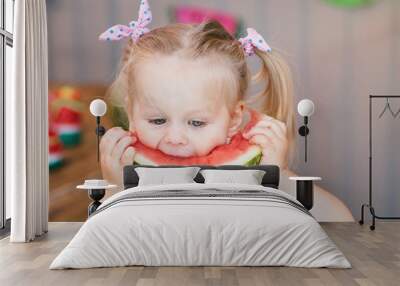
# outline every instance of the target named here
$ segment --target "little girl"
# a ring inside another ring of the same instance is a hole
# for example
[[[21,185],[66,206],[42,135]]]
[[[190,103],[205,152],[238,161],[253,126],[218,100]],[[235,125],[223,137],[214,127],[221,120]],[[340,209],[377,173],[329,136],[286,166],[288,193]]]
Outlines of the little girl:
[[[180,157],[203,156],[208,154],[217,146],[229,143],[231,137],[241,130],[246,123],[250,106],[259,112],[261,120],[243,135],[252,143],[261,147],[263,155],[260,164],[273,164],[285,169],[288,163],[288,154],[294,138],[294,123],[292,85],[291,75],[287,65],[275,50],[271,50],[263,38],[253,29],[247,29],[248,36],[237,40],[216,21],[208,21],[198,25],[182,24],[173,24],[151,30],[145,27],[151,22],[151,13],[146,0],[142,0],[140,7],[138,21],[133,21],[128,26],[118,25],[109,29],[99,37],[103,40],[117,40],[129,38],[121,63],[120,71],[110,90],[113,102],[124,108],[129,121],[129,131],[116,127],[109,129],[103,137],[100,145],[102,174],[104,178],[113,183],[122,184],[122,167],[134,162],[136,152],[132,145],[138,140],[148,147],[159,150],[165,154]],[[254,78],[256,82],[262,81],[265,85],[259,95],[247,95],[251,77],[245,58],[253,55],[258,56],[263,67]]]

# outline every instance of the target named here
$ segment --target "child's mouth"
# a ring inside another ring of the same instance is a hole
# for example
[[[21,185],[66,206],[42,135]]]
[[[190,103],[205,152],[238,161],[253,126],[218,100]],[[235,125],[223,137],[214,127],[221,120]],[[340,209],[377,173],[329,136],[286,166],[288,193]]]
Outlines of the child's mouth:
[[[185,157],[183,158],[191,157],[196,155],[193,151],[188,149],[189,148],[181,147],[171,147],[161,146],[160,145],[159,150],[165,154],[172,156],[179,157]]]

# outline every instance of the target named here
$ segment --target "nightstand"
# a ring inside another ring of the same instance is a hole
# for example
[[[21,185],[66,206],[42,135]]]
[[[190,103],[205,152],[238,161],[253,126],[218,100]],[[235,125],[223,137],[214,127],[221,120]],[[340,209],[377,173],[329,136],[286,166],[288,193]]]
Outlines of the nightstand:
[[[100,200],[104,197],[106,189],[114,188],[118,186],[116,185],[108,184],[108,182],[104,180],[85,180],[85,182],[83,185],[79,185],[78,184],[77,189],[84,189],[88,191],[88,195],[93,201],[88,207],[88,217],[94,212],[97,210],[97,209],[101,204]]]
[[[313,187],[314,181],[318,181],[321,180],[321,177],[313,177],[305,176],[303,177],[299,176],[297,177],[289,177],[290,180],[292,180],[296,181],[296,198],[307,210],[311,210],[313,206],[314,195],[313,194]]]

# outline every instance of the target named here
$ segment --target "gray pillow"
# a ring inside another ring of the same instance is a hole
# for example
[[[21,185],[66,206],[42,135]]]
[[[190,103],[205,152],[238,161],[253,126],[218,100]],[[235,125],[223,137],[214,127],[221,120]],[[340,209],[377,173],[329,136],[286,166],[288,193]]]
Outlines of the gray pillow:
[[[199,171],[204,178],[206,184],[209,183],[225,183],[244,184],[257,185],[261,185],[264,176],[266,172],[262,170],[228,170],[210,169],[205,170]]]
[[[139,179],[138,186],[151,185],[176,184],[195,183],[194,179],[201,168],[195,167],[159,168],[154,168],[138,167],[134,169],[138,175]]]

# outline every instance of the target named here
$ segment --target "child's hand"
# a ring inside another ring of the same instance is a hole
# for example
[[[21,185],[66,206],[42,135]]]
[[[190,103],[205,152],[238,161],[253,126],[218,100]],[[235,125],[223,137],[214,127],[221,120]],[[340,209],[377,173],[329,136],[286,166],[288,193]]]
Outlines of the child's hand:
[[[115,127],[108,130],[101,139],[100,144],[100,159],[101,167],[103,178],[112,183],[122,186],[123,182],[123,167],[127,165],[131,165],[134,161],[135,151],[134,147],[129,146],[135,143],[137,139],[131,133],[126,131],[119,127]]]
[[[267,164],[278,165],[281,169],[286,169],[287,165],[287,157],[288,147],[287,130],[286,125],[282,122],[276,119],[266,115],[264,115],[260,121],[246,133],[242,135],[252,143],[258,145],[262,148],[263,156],[260,163],[263,164]]]

